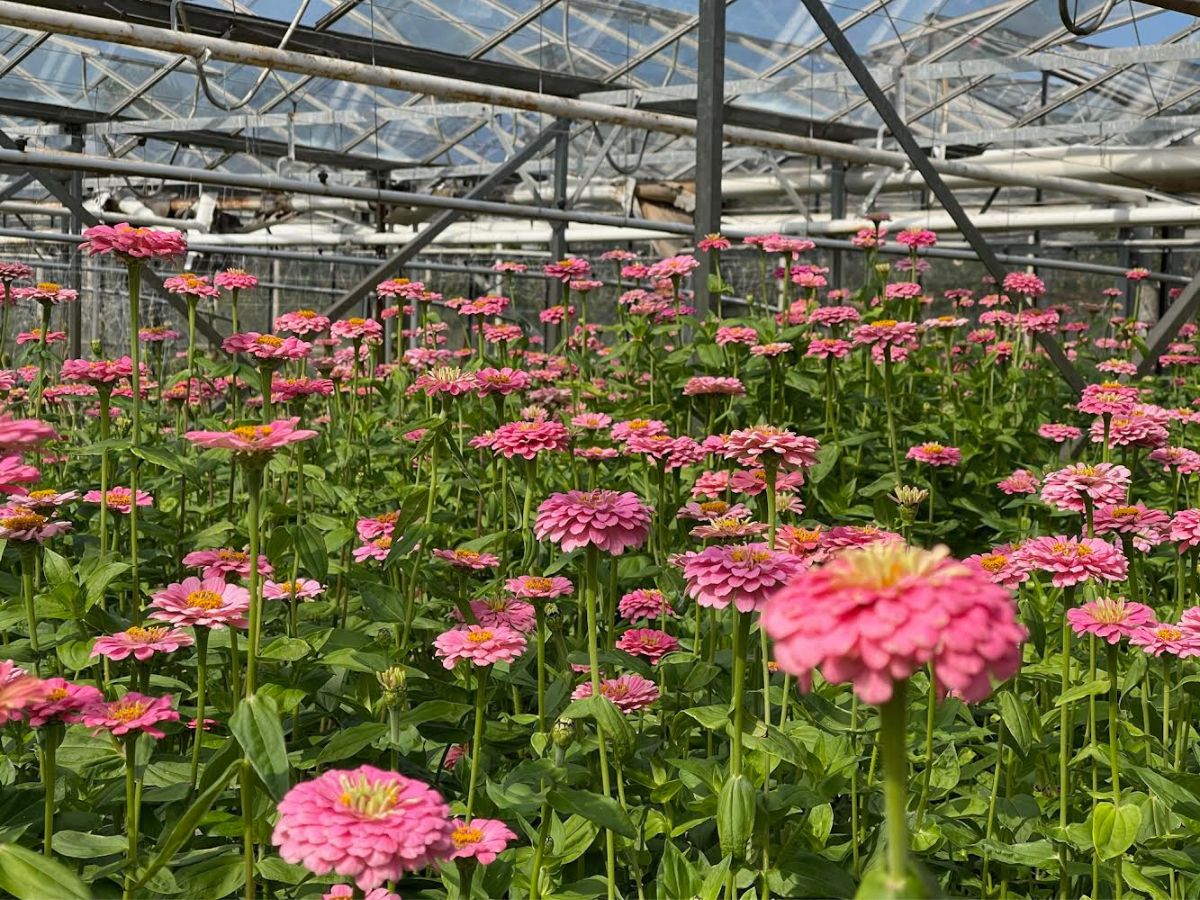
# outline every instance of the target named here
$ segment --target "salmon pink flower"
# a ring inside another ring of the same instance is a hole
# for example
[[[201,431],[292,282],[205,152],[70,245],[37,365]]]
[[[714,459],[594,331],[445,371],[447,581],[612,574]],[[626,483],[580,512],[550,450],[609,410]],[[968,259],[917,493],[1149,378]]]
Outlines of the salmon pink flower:
[[[561,282],[566,283],[574,279],[585,278],[591,273],[591,266],[586,260],[577,258],[565,258],[554,263],[543,265],[543,272],[548,276]]]
[[[724,454],[726,459],[735,459],[743,465],[775,467],[791,469],[811,467],[816,464],[820,444],[816,439],[773,426],[761,425],[734,431],[727,438]]]
[[[500,558],[493,554],[483,553],[468,549],[434,549],[433,556],[448,562],[454,567],[476,571],[499,566]]]
[[[383,335],[383,326],[377,321],[360,317],[351,317],[351,318],[334,322],[329,330],[332,337],[344,340],[362,340],[371,341],[381,339]]]
[[[246,617],[250,607],[249,591],[239,586],[227,583],[221,575],[215,575],[202,579],[189,577],[154,594],[150,606],[154,609],[149,618],[179,626],[222,629],[228,625],[238,628],[249,627]]]
[[[132,373],[132,360],[127,356],[112,360],[69,359],[63,362],[60,375],[63,381],[84,383],[100,387],[110,386],[121,380],[130,377]]]
[[[301,309],[286,313],[276,318],[273,324],[274,331],[289,332],[296,335],[321,334],[330,328],[330,319],[310,309]]]
[[[15,505],[0,509],[0,539],[12,541],[34,541],[41,543],[65,533],[73,528],[70,522],[52,519],[19,505]]]
[[[573,584],[569,579],[559,576],[550,576],[546,577],[529,575],[523,575],[516,578],[508,579],[505,584],[506,590],[516,597],[531,599],[550,599],[573,594]]]
[[[95,704],[82,712],[82,723],[96,733],[107,731],[116,737],[132,734],[147,734],[157,739],[165,738],[165,733],[154,726],[161,722],[180,720],[180,714],[172,708],[173,696],[150,697],[130,690],[117,701]]]
[[[557,452],[566,450],[570,442],[570,433],[566,427],[559,422],[551,420],[533,420],[507,423],[498,427],[491,435],[490,448],[507,459],[518,456],[526,460],[532,460],[544,452]]]
[[[911,447],[906,454],[907,459],[918,461],[934,467],[949,466],[957,466],[961,461],[961,451],[957,448],[945,446],[936,442],[928,442]]]
[[[1092,464],[1078,463],[1044,475],[1041,496],[1042,501],[1061,510],[1083,513],[1086,508],[1085,497],[1089,498],[1094,506],[1123,502],[1130,482],[1130,470],[1124,466],[1107,463]]]
[[[1063,536],[1041,536],[1025,542],[1014,555],[1016,563],[1028,570],[1045,572],[1052,575],[1052,584],[1056,587],[1072,586],[1090,580],[1123,581],[1127,576],[1128,563],[1121,550],[1104,540],[1097,538],[1079,538]]]
[[[616,678],[603,680],[600,684],[600,695],[611,701],[622,713],[627,714],[646,708],[659,699],[660,694],[656,683],[636,674],[626,674]],[[572,693],[571,697],[575,700],[584,699],[593,696],[593,687],[591,682],[587,681],[578,686]]]
[[[163,282],[163,286],[166,291],[173,294],[201,298],[214,298],[220,296],[220,288],[210,282],[208,278],[190,272],[186,272],[175,276],[167,277]]]
[[[311,352],[313,345],[293,336],[283,337],[255,332],[232,334],[222,342],[222,348],[229,353],[244,353],[262,362],[281,363],[288,360],[305,359]]]
[[[255,457],[264,457],[283,447],[316,437],[317,431],[297,428],[299,416],[275,421],[268,425],[255,425],[241,426],[228,431],[189,431],[183,436],[201,448],[228,450],[240,456]]]
[[[184,256],[187,251],[187,242],[181,232],[130,226],[127,222],[114,225],[100,224],[85,229],[82,233],[83,241],[80,248],[92,256],[112,254],[121,258],[127,263],[153,259],[165,259]]]
[[[477,666],[487,666],[501,661],[510,662],[522,655],[526,648],[526,639],[522,633],[503,625],[488,627],[477,625],[469,625],[444,632],[435,639],[435,654],[442,658],[445,669],[453,669],[459,660],[467,660]]]
[[[650,588],[643,588],[626,593],[620,600],[618,607],[619,614],[624,618],[630,621],[635,621],[643,619],[652,620],[657,620],[665,616],[672,617],[676,614],[661,590]]]
[[[968,567],[985,573],[992,582],[1009,589],[1014,589],[1029,578],[1029,572],[1016,557],[1016,548],[1010,545],[1000,545],[986,553],[969,556],[963,562]]]
[[[84,502],[98,504],[104,501],[109,509],[125,514],[129,513],[134,501],[133,495],[128,487],[116,486],[107,491],[103,496],[99,490],[88,491],[83,498]],[[144,507],[153,505],[153,499],[150,494],[139,489],[136,498],[137,506]]]
[[[253,290],[258,284],[258,278],[242,269],[238,268],[229,268],[213,276],[213,283],[217,286],[226,290]]]
[[[325,588],[321,583],[313,579],[300,578],[294,581],[287,581],[279,582],[268,580],[263,584],[263,598],[288,601],[294,598],[298,600],[310,600],[314,599],[324,592]]]
[[[715,333],[715,343],[719,346],[724,347],[730,344],[752,346],[759,343],[759,335],[753,327],[745,326],[720,326]]]
[[[1134,630],[1128,637],[1131,645],[1140,647],[1147,654],[1157,657],[1167,654],[1181,658],[1200,657],[1200,639],[1195,634],[1176,625],[1167,623],[1153,623]]]
[[[952,693],[970,703],[985,699],[992,691],[992,682],[1006,680],[1016,673],[1021,661],[1020,646],[1026,636],[1010,593],[951,557],[944,546],[929,550],[889,542],[837,555],[825,565],[805,570],[766,603],[761,624],[774,641],[774,654],[780,668],[800,678],[805,686],[815,668],[830,682],[851,684],[861,701],[879,705],[891,699],[894,685],[928,664],[933,664],[939,691]]]
[[[655,629],[644,628],[627,630],[616,640],[615,647],[632,655],[647,658],[652,664],[656,664],[666,655],[679,649],[679,641],[665,632]]]
[[[134,625],[124,631],[98,638],[95,642],[91,651],[91,657],[102,656],[115,661],[123,660],[132,655],[139,661],[144,661],[157,653],[169,653],[194,644],[193,638],[184,631],[163,626],[146,627]]]
[[[452,366],[437,366],[419,375],[407,389],[407,393],[412,394],[423,392],[430,397],[443,395],[451,397],[456,397],[477,390],[479,386],[475,375]]]
[[[609,427],[612,422],[612,417],[604,413],[590,412],[583,412],[572,417],[570,421],[571,426],[587,430],[601,430]]]
[[[773,592],[777,590],[802,568],[800,561],[790,554],[771,550],[766,543],[751,543],[737,546],[715,545],[698,552],[685,554],[681,560],[687,594],[700,605],[722,609],[733,602],[739,612],[746,613],[762,607]]]
[[[553,494],[540,504],[534,528],[537,539],[554,542],[565,552],[593,545],[603,552],[620,556],[625,550],[642,546],[648,536],[652,510],[633,493],[607,490],[573,491]]]
[[[47,690],[44,699],[31,705],[26,711],[29,727],[39,728],[51,723],[60,723],[71,724],[81,722],[83,712],[104,701],[103,695],[99,689],[90,685],[75,684],[58,677],[52,677],[40,683]],[[0,711],[4,705],[3,697],[5,680],[2,672],[3,664],[0,664]]]
[[[702,376],[691,377],[686,383],[683,390],[683,396],[745,396],[746,390],[740,379],[732,377]]]
[[[472,600],[469,605],[477,623],[484,628],[506,627],[523,634],[530,634],[536,628],[536,613],[533,605],[510,597],[482,600]],[[462,613],[456,608],[453,612],[455,620],[463,622]]]
[[[204,578],[216,575],[227,577],[232,574],[244,578],[250,575],[250,557],[247,552],[225,549],[196,551],[185,555],[182,561],[184,566],[200,569]],[[269,576],[273,573],[273,569],[266,557],[260,554],[258,558],[258,570],[261,575]]]
[[[449,858],[454,859],[473,859],[480,865],[490,865],[507,847],[510,842],[516,840],[516,834],[499,820],[474,818],[469,823],[460,819],[452,820],[453,831],[451,835],[454,849]]]
[[[1114,599],[1105,597],[1086,603],[1081,607],[1067,609],[1066,616],[1071,626],[1077,635],[1089,634],[1104,639],[1110,644],[1116,644],[1123,638],[1129,637],[1139,628],[1156,625],[1155,612],[1146,605],[1135,602],[1128,602],[1123,598]]]
[[[998,488],[1007,495],[1022,494],[1031,494],[1036,492],[1040,483],[1037,478],[1024,469],[1017,469],[1009,476],[998,483]]]
[[[409,871],[416,871],[450,855],[454,848],[449,808],[437,792],[420,781],[367,765],[351,770],[331,770],[291,788],[280,801],[272,839],[284,861],[302,865],[316,875],[334,874],[354,878],[360,890],[371,891]]]
[[[10,721],[22,719],[31,707],[44,702],[53,690],[48,684],[22,669],[10,660],[0,660],[0,727]]]
[[[614,441],[625,442],[635,435],[650,436],[669,433],[666,424],[660,420],[634,419],[617,423],[610,429],[610,436]]]

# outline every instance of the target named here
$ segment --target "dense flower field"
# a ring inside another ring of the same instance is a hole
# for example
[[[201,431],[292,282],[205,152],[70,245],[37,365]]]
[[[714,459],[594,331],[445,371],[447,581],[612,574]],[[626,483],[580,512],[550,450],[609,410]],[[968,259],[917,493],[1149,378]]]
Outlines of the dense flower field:
[[[237,306],[258,284],[246,271],[166,277],[191,312],[187,333],[138,326],[142,284],[187,250],[180,234],[121,226],[90,228],[82,249],[126,264],[133,338],[125,356],[64,359],[63,305],[90,302],[14,263],[0,265],[3,417],[0,421],[4,606],[0,609],[0,890],[23,897],[636,897],[1195,896],[1200,882],[1200,743],[1192,726],[1200,693],[1200,538],[1194,324],[1158,362],[1161,375],[1135,377],[1143,325],[1114,313],[1118,289],[1060,306],[1028,272],[930,297],[920,281],[932,232],[888,233],[879,220],[858,233],[868,280],[855,290],[831,289],[806,240],[776,236],[699,242],[717,261],[713,315],[699,319],[689,305],[695,257],[642,262],[623,250],[544,266],[562,300],[525,324],[506,295],[443,299],[432,286],[397,278],[378,285],[379,320],[286,312],[268,333],[239,330]],[[219,349],[196,346],[195,310],[214,299],[232,314],[233,332]],[[1056,335],[1091,383],[1078,395],[1057,375],[1036,338]],[[752,253],[760,278],[727,286],[719,258]],[[41,329],[9,335],[10,308],[41,308]],[[912,251],[889,267],[875,252],[890,239]],[[495,264],[507,294],[520,263]]]

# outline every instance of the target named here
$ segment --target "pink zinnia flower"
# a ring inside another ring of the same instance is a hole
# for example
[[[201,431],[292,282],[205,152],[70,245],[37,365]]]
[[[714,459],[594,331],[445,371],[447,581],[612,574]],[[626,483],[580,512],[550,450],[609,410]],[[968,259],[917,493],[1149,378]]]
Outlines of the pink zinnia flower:
[[[1184,630],[1180,626],[1166,623],[1155,623],[1134,630],[1129,636],[1130,644],[1141,648],[1148,654],[1158,657],[1165,653],[1183,658],[1200,656],[1200,641],[1194,633]]]
[[[391,880],[399,879],[404,872],[419,870],[451,854],[453,846],[449,808],[437,792],[420,781],[367,765],[351,770],[331,770],[293,787],[280,802],[272,839],[284,861],[302,865],[316,875],[335,874],[354,878],[359,888],[368,892]]]
[[[635,621],[643,619],[656,620],[666,616],[674,616],[675,612],[661,590],[650,588],[643,588],[626,593],[621,597],[618,607],[618,611],[621,617],[631,621]]]
[[[527,389],[531,383],[531,379],[527,372],[507,367],[499,368],[487,368],[481,369],[475,373],[476,391],[480,397],[495,395],[504,396]]]
[[[946,466],[957,466],[961,461],[961,451],[957,448],[945,446],[936,442],[927,442],[910,448],[905,455],[907,459],[918,461],[935,467]]]
[[[442,658],[445,669],[453,669],[459,660],[467,660],[477,666],[491,665],[499,661],[511,662],[524,652],[527,643],[523,634],[506,626],[484,627],[480,625],[471,625],[444,632],[435,639],[435,654]]]
[[[124,631],[98,638],[94,644],[90,655],[94,657],[102,655],[115,661],[123,660],[132,655],[139,661],[144,661],[156,653],[169,653],[194,644],[193,638],[184,631],[164,626],[145,627],[134,625]]]
[[[1014,554],[1017,564],[1028,570],[1050,573],[1054,587],[1072,586],[1090,580],[1122,581],[1126,578],[1128,563],[1121,550],[1104,540],[1097,538],[1079,538],[1063,536],[1042,536],[1027,541]]]
[[[939,691],[950,692],[969,702],[979,702],[992,692],[992,681],[1009,679],[1020,668],[1020,646],[1026,637],[1009,592],[950,557],[944,547],[928,550],[891,542],[840,554],[823,566],[806,569],[768,601],[760,623],[774,640],[774,654],[780,668],[803,679],[804,686],[815,668],[830,682],[850,682],[862,701],[879,705],[892,698],[893,686],[927,664],[933,664]]]
[[[275,420],[269,425],[240,426],[229,431],[189,431],[183,436],[198,446],[207,449],[221,449],[252,456],[266,455],[288,445],[316,437],[317,431],[297,428],[299,417]]]
[[[132,733],[144,733],[158,739],[165,737],[165,733],[155,727],[160,722],[180,720],[180,714],[172,708],[173,696],[151,697],[130,691],[118,700],[89,707],[82,713],[82,723],[97,732],[106,730],[117,737]]]
[[[364,340],[368,341],[381,338],[383,334],[383,326],[377,321],[360,317],[351,317],[351,318],[334,322],[330,329],[331,336],[339,339]]]
[[[696,243],[697,249],[703,252],[721,251],[728,250],[732,247],[732,242],[718,233],[710,233]]]
[[[0,660],[0,727],[11,720],[20,720],[29,708],[46,700],[52,690],[48,682],[44,682],[19,667],[10,660]]]
[[[321,900],[346,900],[354,897],[354,888],[347,884],[337,884],[332,886],[328,892],[322,895]],[[363,900],[402,900],[398,894],[388,891],[383,887],[378,887],[365,892]]]
[[[1200,509],[1184,509],[1177,512],[1170,521],[1168,535],[1170,540],[1179,544],[1180,552],[1200,546]]]
[[[477,571],[489,568],[494,568],[500,564],[500,558],[494,555],[467,549],[434,549],[433,556],[445,560],[454,567]]]
[[[242,269],[238,268],[229,268],[213,276],[213,281],[215,285],[227,290],[252,290],[258,285],[258,278]]]
[[[723,545],[710,546],[699,552],[686,554],[682,560],[686,593],[700,605],[723,609],[733,602],[739,611],[745,613],[762,607],[770,595],[803,568],[801,562],[790,554],[771,550],[764,542],[733,546]]]
[[[820,445],[816,439],[773,426],[762,425],[734,431],[728,436],[724,453],[725,459],[735,459],[744,465],[754,466],[759,465],[787,468],[806,468],[815,465]]]
[[[290,360],[304,359],[311,353],[312,345],[293,336],[282,338],[275,335],[252,332],[230,335],[222,343],[222,348],[229,353],[245,353],[259,360],[280,362]]]
[[[394,531],[395,524],[399,517],[399,512],[392,511],[371,517],[359,518],[356,524],[356,531],[361,540],[369,540],[381,536],[391,536]]]
[[[6,414],[0,416],[0,453],[18,453],[37,448],[48,441],[59,437],[54,428],[47,423],[37,419],[13,419]]]
[[[98,504],[104,501],[109,509],[126,514],[130,512],[134,501],[131,491],[128,487],[116,486],[107,491],[103,496],[99,490],[88,491],[83,498],[84,502]],[[153,502],[152,496],[148,493],[139,489],[136,498],[136,502],[139,507],[151,506]]]
[[[1151,451],[1148,457],[1149,461],[1162,464],[1165,470],[1170,471],[1173,467],[1182,474],[1193,474],[1200,473],[1200,454],[1193,450],[1181,447],[1163,447]]]
[[[564,553],[587,546],[594,546],[606,553],[619,556],[627,549],[640,547],[648,536],[652,510],[633,493],[607,490],[573,491],[553,494],[540,504],[534,528],[538,540],[548,540],[559,545]]]
[[[95,686],[70,683],[63,678],[53,677],[40,683],[46,692],[43,700],[32,704],[26,711],[30,728],[39,728],[53,722],[72,724],[82,721],[82,712],[104,701],[103,694]],[[3,671],[4,664],[0,662],[0,719],[3,719],[5,683]]]
[[[265,599],[272,599],[289,601],[294,598],[298,600],[312,600],[324,592],[325,588],[321,583],[313,579],[300,578],[295,581],[287,581],[279,582],[268,580],[264,583],[262,592]]]
[[[1056,423],[1048,423],[1040,426],[1038,430],[1039,436],[1055,441],[1057,443],[1062,443],[1068,440],[1073,440],[1082,436],[1082,431],[1079,427]]]
[[[666,655],[679,649],[679,641],[665,632],[655,629],[644,628],[627,630],[615,641],[615,647],[632,655],[647,658],[652,664],[656,664]]]
[[[1000,545],[986,553],[970,555],[963,562],[968,567],[985,573],[993,583],[1012,590],[1029,579],[1029,572],[1015,556],[1016,550],[1010,545]]]
[[[1103,639],[1112,644],[1116,644],[1124,637],[1129,637],[1140,628],[1157,624],[1154,611],[1146,605],[1135,602],[1128,602],[1123,598],[1101,598],[1076,608],[1068,609],[1066,615],[1071,626],[1077,635],[1091,634]]]
[[[437,366],[418,376],[406,391],[410,394],[422,392],[431,397],[441,395],[456,397],[478,389],[479,385],[475,375],[453,366]]]
[[[758,344],[759,340],[759,335],[753,327],[745,326],[722,326],[717,329],[714,340],[717,345],[723,347],[730,344],[739,344],[750,346]]]
[[[474,818],[469,823],[460,819],[451,820],[453,830],[451,837],[454,847],[449,859],[473,859],[480,865],[490,865],[512,840],[516,840],[516,834],[499,820]]]
[[[273,326],[274,330],[293,333],[297,335],[318,334],[328,330],[330,326],[330,319],[310,309],[301,309],[283,314],[275,319]]]
[[[72,529],[71,523],[52,519],[21,506],[10,506],[0,510],[0,540],[35,541],[41,544]]]
[[[1024,272],[1010,272],[1004,278],[1002,284],[1003,289],[1013,294],[1020,294],[1030,297],[1041,297],[1046,291],[1046,286],[1043,280],[1033,274]]]
[[[731,504],[723,500],[713,500],[711,501],[699,502],[693,501],[686,504],[678,511],[677,518],[683,518],[701,521],[711,521],[722,518],[729,517],[739,518],[750,515],[750,510],[742,504]]]
[[[900,231],[895,237],[896,241],[912,250],[934,246],[937,242],[937,234],[931,230],[918,228],[914,226]]]
[[[614,441],[625,442],[635,435],[650,436],[668,433],[667,425],[662,420],[634,419],[617,423],[611,428],[610,435]]]
[[[114,225],[99,224],[85,229],[82,233],[84,240],[80,248],[90,255],[116,254],[128,262],[146,259],[163,259],[183,256],[187,251],[187,241],[180,232],[130,226],[127,222]]]
[[[744,539],[757,536],[769,530],[767,524],[749,521],[747,516],[726,516],[716,518],[692,528],[689,534],[696,539],[705,540],[725,540]],[[797,505],[794,500],[792,506]]]
[[[740,396],[746,394],[746,389],[740,379],[732,377],[696,376],[689,379],[684,386],[683,396]]]
[[[190,272],[186,272],[164,279],[163,286],[169,293],[200,298],[211,298],[220,296],[220,287],[210,283],[208,278]]]
[[[570,423],[573,427],[589,430],[600,430],[609,427],[612,422],[612,417],[604,413],[590,412],[584,412],[576,415],[571,418]]]
[[[1149,508],[1140,502],[1135,504],[1110,504],[1095,509],[1094,520],[1095,533],[1099,535],[1113,533],[1124,535],[1131,535],[1134,546],[1143,553],[1166,540],[1170,525],[1170,518],[1166,512]]]
[[[228,576],[232,573],[244,578],[250,575],[250,557],[247,552],[225,549],[195,551],[184,556],[182,562],[184,566],[201,569],[204,578],[214,575]],[[270,576],[274,570],[266,557],[260,554],[258,558],[258,570],[260,574]]]
[[[471,600],[469,606],[478,624],[484,628],[506,627],[523,634],[530,634],[536,628],[536,612],[532,604],[509,597],[482,600]],[[456,608],[453,612],[455,620],[463,622],[462,613]]]
[[[583,278],[591,274],[591,266],[586,260],[577,258],[565,258],[554,263],[543,265],[543,272],[548,276],[565,283],[575,279]]]
[[[10,455],[0,457],[0,493],[9,494],[21,494],[26,490],[18,485],[36,482],[40,477],[40,472],[36,467],[24,464],[20,455]],[[11,502],[15,505],[29,505],[22,502],[22,497],[16,497]],[[51,491],[54,496],[58,492]]]
[[[1124,466],[1108,463],[1091,464],[1079,463],[1044,475],[1041,498],[1045,502],[1059,509],[1081,513],[1086,512],[1085,495],[1096,506],[1123,502],[1130,482],[1130,470]]]
[[[570,433],[566,427],[559,422],[551,420],[535,420],[506,423],[492,432],[490,446],[494,451],[508,459],[518,456],[530,461],[543,452],[557,452],[565,450],[570,444]]]
[[[151,618],[178,626],[201,627],[220,630],[228,625],[245,629],[248,625],[246,617],[250,607],[249,591],[239,586],[227,583],[221,575],[215,575],[202,579],[191,577],[170,585],[153,595]]]
[[[1037,478],[1024,469],[1017,469],[1009,476],[998,483],[998,488],[1007,495],[1020,494],[1031,494],[1036,492],[1040,483]]]
[[[815,338],[810,341],[805,356],[814,358],[827,359],[831,357],[835,359],[843,359],[848,356],[852,348],[852,344],[847,340],[832,338]]]
[[[384,535],[368,541],[354,550],[353,555],[355,562],[361,563],[368,559],[372,559],[382,562],[386,560],[390,554],[393,541],[392,535]]]
[[[559,576],[551,576],[547,577],[527,575],[523,575],[516,578],[508,579],[505,584],[506,589],[514,596],[529,599],[552,599],[573,593],[573,584],[569,579]]]
[[[619,677],[600,681],[600,693],[614,704],[623,713],[628,714],[646,708],[659,698],[659,690],[655,683],[637,674],[626,674]],[[584,699],[593,696],[593,687],[590,680],[578,686],[571,695],[572,699]]]

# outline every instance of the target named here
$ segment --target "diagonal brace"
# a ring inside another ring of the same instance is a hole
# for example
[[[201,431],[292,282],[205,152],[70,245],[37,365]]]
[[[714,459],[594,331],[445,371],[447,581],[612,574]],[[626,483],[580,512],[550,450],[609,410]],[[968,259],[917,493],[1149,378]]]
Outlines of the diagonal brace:
[[[1138,377],[1148,374],[1154,369],[1160,356],[1185,323],[1191,321],[1200,307],[1200,274],[1197,274],[1173,302],[1147,335],[1145,353],[1138,365],[1137,372]]]
[[[433,217],[425,228],[406,243],[399,251],[376,266],[322,313],[330,319],[336,319],[365,298],[379,282],[393,276],[465,213],[461,209],[447,209]],[[492,192],[549,144],[560,134],[568,133],[569,121],[559,119],[542,131],[465,195],[467,199],[483,199]]]
[[[958,230],[968,242],[997,284],[1001,284],[1006,273],[993,250],[954,196],[919,145],[905,122],[899,115],[821,0],[803,0],[804,5],[844,64],[934,195],[954,221]],[[1037,339],[1065,381],[1077,392],[1085,386],[1082,377],[1052,336],[1039,333]]]

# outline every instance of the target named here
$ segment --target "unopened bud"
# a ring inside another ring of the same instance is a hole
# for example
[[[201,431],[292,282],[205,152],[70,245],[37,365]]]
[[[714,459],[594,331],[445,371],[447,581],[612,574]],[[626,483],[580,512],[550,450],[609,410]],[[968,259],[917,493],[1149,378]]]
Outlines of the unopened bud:
[[[562,614],[557,604],[549,603],[544,606],[543,614],[546,627],[553,631],[557,631],[561,628],[563,620]]]
[[[554,745],[559,748],[566,749],[575,740],[576,734],[576,726],[574,721],[569,719],[559,718],[553,725],[551,731],[551,739]]]
[[[90,341],[90,349],[93,357],[98,359],[103,358],[103,342],[97,338]]]
[[[887,275],[890,270],[890,264],[886,262],[879,262],[874,265],[875,272],[880,275]]]
[[[406,682],[407,678],[406,671],[401,667],[392,667],[375,674],[383,692],[380,701],[380,707],[392,709],[403,705],[407,694]]]
[[[916,520],[918,507],[929,497],[928,490],[909,485],[899,485],[888,498],[897,504],[900,518],[902,523],[909,526],[913,525]]]

